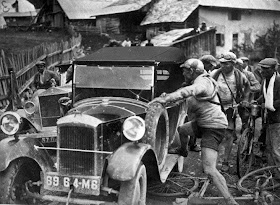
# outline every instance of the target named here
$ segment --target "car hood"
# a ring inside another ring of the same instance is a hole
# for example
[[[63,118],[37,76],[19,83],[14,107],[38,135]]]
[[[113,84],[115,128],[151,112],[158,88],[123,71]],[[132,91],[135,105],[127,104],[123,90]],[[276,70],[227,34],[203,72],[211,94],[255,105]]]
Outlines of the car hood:
[[[96,126],[101,123],[112,121],[120,119],[125,119],[131,116],[140,115],[146,113],[147,107],[148,109],[148,104],[141,101],[136,101],[138,100],[116,97],[100,97],[98,98],[91,98],[84,100],[80,101],[74,105],[74,108],[70,110],[66,116],[58,120],[58,125],[61,124],[67,123],[67,124],[71,123],[75,123],[75,124],[79,123],[92,125]]]

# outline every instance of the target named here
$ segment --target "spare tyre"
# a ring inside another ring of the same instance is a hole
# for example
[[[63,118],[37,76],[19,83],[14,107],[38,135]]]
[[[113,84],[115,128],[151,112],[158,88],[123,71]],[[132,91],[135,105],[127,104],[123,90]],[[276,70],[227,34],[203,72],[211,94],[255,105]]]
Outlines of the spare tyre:
[[[152,103],[149,107],[146,114],[145,121],[146,131],[142,141],[144,143],[150,144],[153,148],[156,154],[158,160],[158,164],[160,168],[162,167],[165,162],[165,159],[168,151],[169,137],[169,125],[168,114],[165,108],[159,103]]]

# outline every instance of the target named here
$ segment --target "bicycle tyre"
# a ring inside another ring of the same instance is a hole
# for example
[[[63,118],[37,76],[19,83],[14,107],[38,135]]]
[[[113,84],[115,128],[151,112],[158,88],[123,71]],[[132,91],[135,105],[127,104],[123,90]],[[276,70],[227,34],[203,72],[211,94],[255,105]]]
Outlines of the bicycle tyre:
[[[278,168],[279,170],[280,166],[280,165],[277,166],[271,166],[265,167],[252,171],[247,174],[246,174],[242,177],[241,177],[237,183],[237,188],[240,190],[249,194],[253,194],[255,190],[252,190],[256,188],[255,186],[256,180],[257,179],[252,180],[252,185],[253,189],[248,188],[244,187],[246,185],[242,183],[245,183],[248,178],[254,175],[256,175],[260,176],[264,174],[260,172],[269,171],[271,172],[272,170]],[[266,187],[261,188],[263,189],[261,190],[270,190],[275,189],[279,187],[280,187],[280,183],[274,181],[274,180],[272,177],[272,182],[268,184],[270,185]]]
[[[250,149],[251,140],[253,140],[253,134],[250,128],[246,128],[242,133],[242,134],[238,142],[237,156],[236,160],[237,168],[237,174],[239,178],[243,177],[244,175],[248,174],[251,169],[253,163],[254,157],[253,152],[249,153]]]

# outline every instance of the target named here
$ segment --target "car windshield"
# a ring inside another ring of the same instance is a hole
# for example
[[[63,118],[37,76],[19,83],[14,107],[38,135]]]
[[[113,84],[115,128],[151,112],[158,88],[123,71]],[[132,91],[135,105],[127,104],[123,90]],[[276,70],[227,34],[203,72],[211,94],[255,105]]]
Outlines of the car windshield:
[[[76,65],[75,67],[74,82],[77,88],[94,88],[117,89],[131,89],[146,90],[150,90],[154,85],[154,66],[138,67],[104,66],[94,66]]]

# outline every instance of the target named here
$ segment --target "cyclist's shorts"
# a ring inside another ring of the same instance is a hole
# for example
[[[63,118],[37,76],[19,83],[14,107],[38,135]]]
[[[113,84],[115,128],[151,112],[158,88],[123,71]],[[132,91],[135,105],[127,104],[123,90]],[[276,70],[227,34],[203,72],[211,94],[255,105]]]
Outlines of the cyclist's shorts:
[[[200,138],[201,136],[201,147],[210,148],[217,151],[218,153],[219,149],[219,146],[223,139],[226,133],[226,129],[207,128],[206,128],[198,127],[197,134]]]

